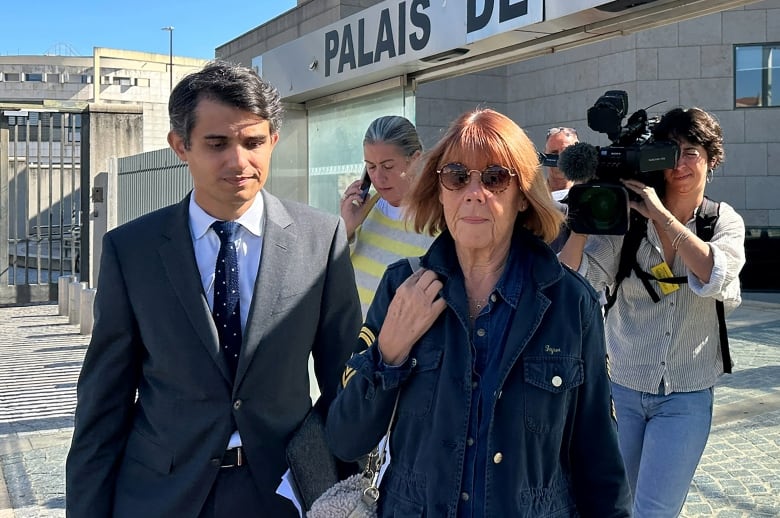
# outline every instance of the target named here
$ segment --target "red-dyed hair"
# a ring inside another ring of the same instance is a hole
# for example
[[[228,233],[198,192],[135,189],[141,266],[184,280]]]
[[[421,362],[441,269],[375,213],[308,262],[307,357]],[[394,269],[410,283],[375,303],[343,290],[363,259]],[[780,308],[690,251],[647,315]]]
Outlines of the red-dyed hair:
[[[439,200],[440,183],[437,169],[450,162],[474,163],[476,157],[487,163],[505,166],[515,171],[519,187],[529,204],[526,210],[517,214],[526,228],[546,242],[550,242],[558,235],[564,216],[553,202],[540,166],[537,150],[524,131],[513,121],[504,115],[490,109],[481,108],[463,114],[454,121],[439,142],[422,157],[423,166],[405,200],[407,218],[413,225],[416,232],[427,232],[434,236],[446,228],[443,208]]]

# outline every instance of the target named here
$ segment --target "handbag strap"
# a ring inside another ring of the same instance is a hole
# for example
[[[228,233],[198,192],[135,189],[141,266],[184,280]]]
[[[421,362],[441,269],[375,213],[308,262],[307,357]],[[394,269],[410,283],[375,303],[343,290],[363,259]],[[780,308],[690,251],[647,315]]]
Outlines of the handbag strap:
[[[400,396],[400,387],[395,399],[393,409],[386,434],[380,452],[378,447],[373,449],[369,454],[367,464],[363,474],[370,482],[363,493],[363,500],[368,504],[373,504],[377,502],[379,497],[378,483],[379,475],[387,457],[387,451],[390,438]]]
[[[369,454],[367,464],[363,474],[370,482],[363,494],[363,500],[370,505],[376,503],[379,497],[379,492],[377,484],[381,470],[385,463],[387,451],[400,397],[400,387],[396,396],[386,434],[380,452],[378,447],[373,449]],[[406,257],[413,273],[417,271],[421,268],[419,257]]]

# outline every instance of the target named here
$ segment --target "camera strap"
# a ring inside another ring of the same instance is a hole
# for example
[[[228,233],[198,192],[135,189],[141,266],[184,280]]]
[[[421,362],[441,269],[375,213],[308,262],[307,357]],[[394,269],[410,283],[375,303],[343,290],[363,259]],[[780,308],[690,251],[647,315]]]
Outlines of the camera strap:
[[[658,303],[661,299],[653,287],[651,281],[661,282],[671,284],[687,284],[687,276],[662,278],[657,278],[653,275],[644,271],[639,267],[636,257],[641,241],[646,237],[647,227],[647,219],[632,210],[632,218],[629,230],[624,237],[618,269],[613,287],[609,292],[607,298],[607,303],[604,308],[605,316],[616,301],[618,289],[623,280],[633,271],[644,286],[654,303]],[[697,211],[695,220],[696,228],[696,235],[705,242],[710,241],[714,234],[714,228],[719,216],[719,203],[704,197],[701,205]],[[719,333],[723,363],[725,373],[731,373],[733,364],[730,356],[728,338],[725,320],[725,310],[723,301],[716,300],[715,304],[719,327]]]

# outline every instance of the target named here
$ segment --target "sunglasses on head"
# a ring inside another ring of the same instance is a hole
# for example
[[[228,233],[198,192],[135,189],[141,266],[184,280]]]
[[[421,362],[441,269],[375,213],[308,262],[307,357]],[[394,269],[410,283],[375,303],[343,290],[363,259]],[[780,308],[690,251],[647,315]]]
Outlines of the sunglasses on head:
[[[562,132],[568,136],[574,135],[572,136],[578,137],[577,132],[574,128],[566,127],[556,127],[548,129],[546,136],[547,138],[558,133]]]
[[[482,171],[473,169],[468,169],[465,165],[458,163],[450,163],[445,165],[437,171],[439,175],[440,182],[444,188],[453,191],[459,190],[467,186],[470,182],[472,173],[478,173],[482,184],[489,192],[496,194],[502,192],[507,189],[513,176],[517,176],[517,173],[506,167],[495,165],[491,165]]]

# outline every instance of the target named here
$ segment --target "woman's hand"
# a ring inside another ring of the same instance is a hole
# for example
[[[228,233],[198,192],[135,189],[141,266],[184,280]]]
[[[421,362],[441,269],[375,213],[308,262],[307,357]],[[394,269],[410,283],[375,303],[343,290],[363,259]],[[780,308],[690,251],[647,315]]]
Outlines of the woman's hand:
[[[438,295],[443,286],[434,272],[429,270],[420,269],[404,281],[398,288],[388,308],[385,320],[379,333],[378,342],[383,361],[390,365],[399,365],[405,361],[414,345],[431,326],[446,307],[446,302]]]
[[[632,209],[636,210],[643,216],[651,220],[663,223],[669,220],[672,215],[657,195],[655,189],[636,180],[621,180],[625,187],[639,196],[642,201],[630,201],[629,204]]]
[[[368,211],[366,205],[368,197],[364,200],[361,198],[360,189],[361,180],[357,180],[349,185],[341,197],[340,214],[345,223],[348,239],[352,241],[356,229],[365,220]]]
[[[564,245],[558,254],[559,261],[567,266],[574,271],[578,271],[580,267],[585,247],[587,243],[588,235],[571,232]]]

